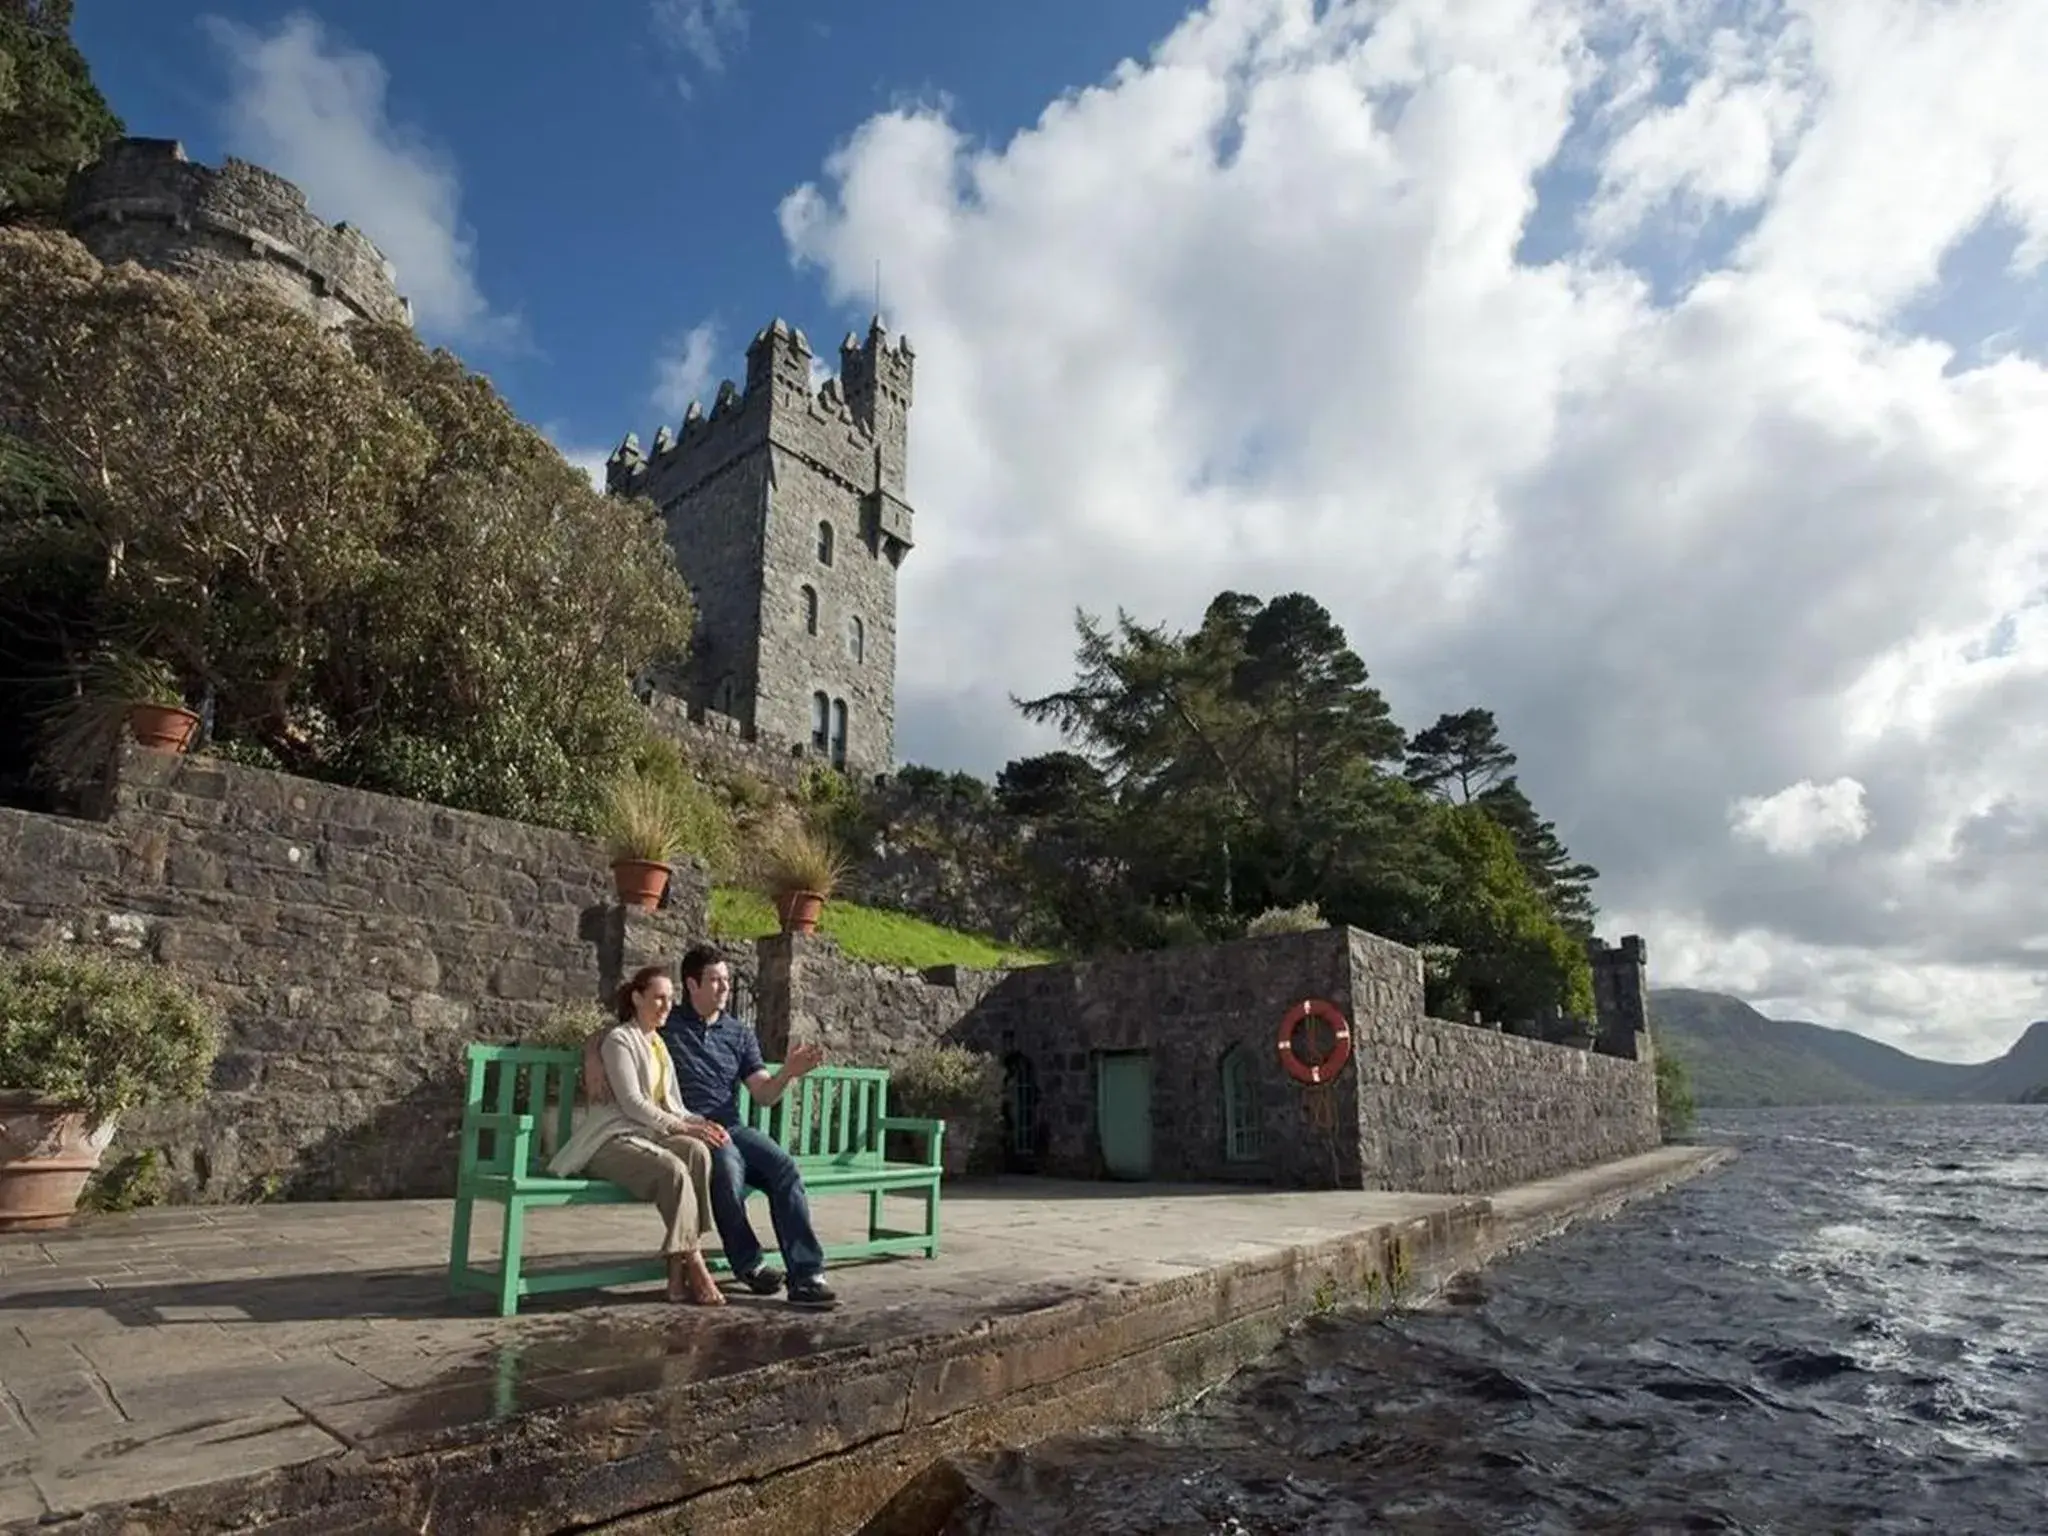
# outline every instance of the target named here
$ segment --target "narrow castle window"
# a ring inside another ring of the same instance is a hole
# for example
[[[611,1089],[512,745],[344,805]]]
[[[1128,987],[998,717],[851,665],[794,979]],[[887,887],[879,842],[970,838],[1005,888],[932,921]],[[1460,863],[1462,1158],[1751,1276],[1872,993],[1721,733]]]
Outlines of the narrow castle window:
[[[819,691],[812,695],[812,744],[815,749],[822,751],[828,747],[828,734],[830,702],[826,693]]]
[[[833,563],[834,549],[834,532],[830,521],[821,521],[818,526],[817,557],[820,564],[829,566]]]
[[[1226,1161],[1238,1162],[1255,1160],[1261,1155],[1262,1142],[1257,1083],[1250,1056],[1242,1045],[1233,1045],[1223,1056],[1220,1067]]]
[[[814,587],[805,584],[801,590],[804,624],[806,633],[813,635],[818,634],[819,608],[818,593]]]
[[[858,663],[864,661],[864,624],[860,617],[856,615],[849,617],[847,629],[847,647],[852,660]]]
[[[831,700],[830,713],[830,759],[833,767],[841,770],[845,769],[847,758],[848,713],[846,702],[842,699]]]

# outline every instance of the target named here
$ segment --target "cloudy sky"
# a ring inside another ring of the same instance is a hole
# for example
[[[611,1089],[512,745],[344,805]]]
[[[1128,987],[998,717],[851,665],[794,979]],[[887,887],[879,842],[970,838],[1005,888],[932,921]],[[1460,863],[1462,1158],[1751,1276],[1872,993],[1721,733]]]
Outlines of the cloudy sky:
[[[1068,676],[1075,606],[1190,624],[1217,589],[1312,592],[1334,611],[1409,726],[1475,703],[1495,709],[1535,799],[1603,875],[1604,928],[1648,937],[1655,983],[1704,985],[1952,1060],[1997,1053],[2048,1001],[2048,116],[2048,7],[2039,0],[1221,0],[1187,13],[1157,0],[1043,0],[1028,9],[892,0],[862,6],[698,0],[577,7],[357,1],[320,10],[106,1],[81,7],[80,38],[129,128],[268,162],[386,245],[427,331],[483,368],[571,454],[590,460],[738,372],[746,336],[779,313],[827,344],[871,308],[878,260],[887,317],[918,349],[911,474],[920,544],[903,572],[899,753],[985,773],[1043,744],[1006,703]]]

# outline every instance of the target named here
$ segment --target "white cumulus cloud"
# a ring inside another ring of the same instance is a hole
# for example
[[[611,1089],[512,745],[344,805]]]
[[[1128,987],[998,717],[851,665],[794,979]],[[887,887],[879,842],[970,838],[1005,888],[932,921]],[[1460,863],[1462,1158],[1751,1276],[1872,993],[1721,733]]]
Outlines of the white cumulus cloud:
[[[1853,778],[1840,777],[1821,785],[1804,779],[1769,796],[1751,796],[1738,799],[1730,810],[1730,826],[1734,834],[1777,856],[1796,857],[1861,841],[1871,828],[1862,785]]]
[[[316,17],[297,11],[266,30],[212,16],[202,23],[229,68],[229,90],[222,109],[231,150],[299,184],[322,219],[352,223],[372,238],[396,268],[399,288],[413,303],[417,327],[436,338],[487,346],[521,342],[524,330],[516,315],[497,311],[477,283],[475,242],[460,216],[460,180],[449,158],[414,131],[389,119],[386,104],[387,73],[378,58],[332,37]]]
[[[678,93],[688,100],[696,91],[695,75],[715,76],[723,73],[733,55],[744,45],[749,22],[742,0],[653,0],[650,12],[655,35],[665,48],[679,57],[680,66],[673,79]]]
[[[905,757],[986,771],[1047,743],[1006,702],[1070,677],[1074,607],[1191,625],[1217,590],[1311,591],[1333,610],[1409,727],[1475,703],[1495,709],[1527,785],[1577,854],[1600,866],[1607,928],[1649,938],[1656,982],[1742,985],[1807,1015],[1988,1055],[2046,1011],[2048,794],[2048,368],[2021,345],[1995,356],[1925,331],[1945,255],[1976,228],[2009,226],[2023,266],[2048,243],[2047,7],[2034,0],[1724,0],[1696,6],[1665,0],[1213,0],[1142,58],[1056,101],[1007,143],[974,141],[939,107],[893,109],[863,122],[781,206],[787,244],[850,316],[866,307],[878,258],[889,274],[891,320],[918,348],[910,468],[919,544],[902,571],[899,744]],[[1729,832],[1727,808],[1760,785],[1797,784],[1818,760],[1862,788],[1863,832],[1817,861],[1769,857]]]
[[[689,328],[657,361],[657,381],[652,395],[653,403],[665,416],[678,417],[694,399],[710,405],[706,397],[714,381],[713,372],[717,359],[718,333],[715,323],[706,321]]]

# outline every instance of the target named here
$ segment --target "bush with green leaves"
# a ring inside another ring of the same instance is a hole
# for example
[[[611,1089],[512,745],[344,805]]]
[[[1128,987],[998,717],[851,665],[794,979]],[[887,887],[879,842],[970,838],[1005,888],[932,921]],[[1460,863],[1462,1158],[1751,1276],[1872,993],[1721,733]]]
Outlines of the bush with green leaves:
[[[891,1070],[890,1091],[892,1113],[955,1121],[974,1133],[984,1132],[1000,1122],[1003,1100],[1003,1077],[1001,1065],[993,1056],[948,1043],[916,1054]]]
[[[1665,1140],[1672,1140],[1689,1134],[1695,1122],[1696,1107],[1688,1076],[1682,1061],[1666,1051],[1658,1050],[1655,1059],[1656,1085],[1660,1129]]]
[[[222,1037],[219,1012],[171,969],[100,950],[52,948],[0,964],[0,1089],[84,1109],[95,1125],[144,1105],[194,1100],[203,1093]]]
[[[1246,936],[1252,938],[1298,933],[1322,931],[1330,926],[1323,918],[1315,903],[1307,902],[1293,906],[1270,908],[1250,920],[1245,929]]]

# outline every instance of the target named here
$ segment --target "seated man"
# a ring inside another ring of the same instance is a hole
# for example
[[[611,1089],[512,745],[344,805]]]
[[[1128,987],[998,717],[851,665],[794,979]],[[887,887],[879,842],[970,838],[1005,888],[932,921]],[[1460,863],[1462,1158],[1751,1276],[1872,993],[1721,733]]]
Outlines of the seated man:
[[[767,1072],[754,1028],[722,1011],[731,992],[730,967],[715,948],[697,945],[685,954],[680,966],[685,996],[659,1031],[675,1067],[676,1081],[685,1108],[724,1127],[724,1141],[712,1146],[711,1207],[722,1248],[736,1278],[759,1295],[771,1295],[784,1286],[783,1272],[763,1263],[763,1252],[744,1210],[748,1184],[765,1192],[778,1247],[788,1268],[788,1300],[795,1305],[817,1308],[836,1307],[837,1296],[822,1278],[824,1253],[813,1229],[802,1179],[791,1157],[769,1137],[739,1122],[738,1087],[744,1083],[754,1103],[772,1106],[793,1083],[823,1063],[823,1050],[814,1044],[796,1045],[776,1072]],[[601,1065],[586,1047],[584,1078],[588,1094],[596,1102],[609,1096]]]

